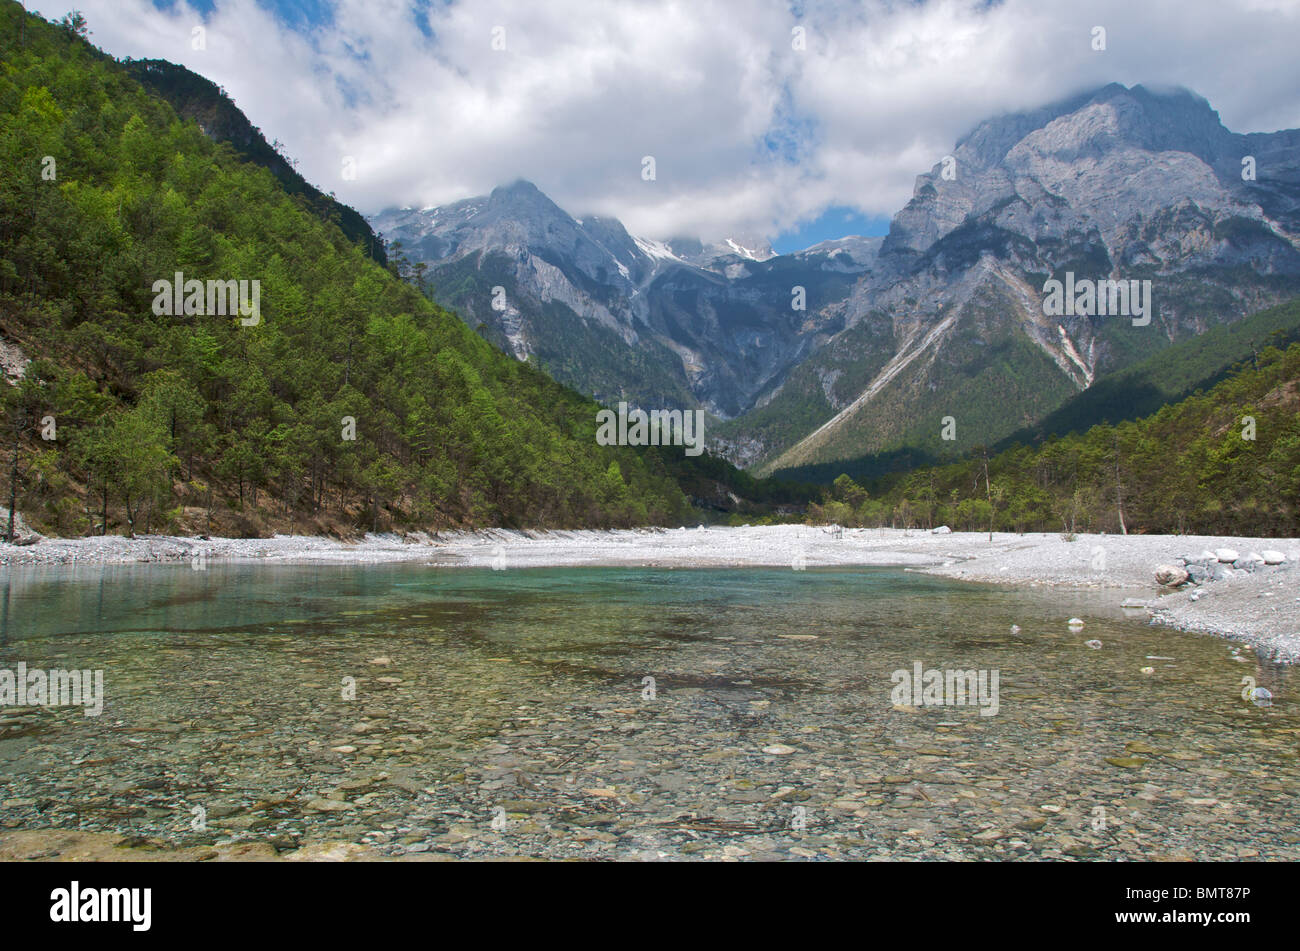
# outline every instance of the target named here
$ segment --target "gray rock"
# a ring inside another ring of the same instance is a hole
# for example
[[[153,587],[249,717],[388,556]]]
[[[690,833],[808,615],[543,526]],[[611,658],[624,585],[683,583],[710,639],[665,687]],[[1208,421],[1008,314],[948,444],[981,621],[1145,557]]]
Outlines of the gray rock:
[[[1156,569],[1155,576],[1158,583],[1165,586],[1176,587],[1186,583],[1189,579],[1189,572],[1181,567],[1170,565],[1162,565]]]

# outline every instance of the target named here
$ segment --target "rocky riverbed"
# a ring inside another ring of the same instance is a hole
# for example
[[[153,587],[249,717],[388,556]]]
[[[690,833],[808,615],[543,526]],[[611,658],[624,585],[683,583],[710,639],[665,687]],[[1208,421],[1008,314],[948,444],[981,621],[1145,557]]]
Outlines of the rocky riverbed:
[[[897,569],[626,569],[458,570],[419,563],[360,567],[225,564],[194,572],[180,565],[87,572],[16,589],[17,603],[52,606],[66,616],[8,643],[0,665],[97,667],[106,671],[104,713],[94,718],[73,707],[9,707],[0,715],[0,855],[29,858],[124,857],[206,860],[291,858],[872,859],[1299,859],[1297,717],[1290,670],[1244,646],[1149,625],[1112,604],[1123,589],[1038,589],[971,584]],[[999,711],[894,702],[891,673],[920,661],[931,667],[1000,671]],[[1244,697],[1242,680],[1268,688],[1271,704]]]

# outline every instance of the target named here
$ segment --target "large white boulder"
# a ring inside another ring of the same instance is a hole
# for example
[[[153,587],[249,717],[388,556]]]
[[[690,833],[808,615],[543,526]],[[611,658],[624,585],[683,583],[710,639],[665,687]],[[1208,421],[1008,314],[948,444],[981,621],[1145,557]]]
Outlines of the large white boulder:
[[[1220,548],[1215,551],[1215,556],[1218,562],[1223,563],[1231,563],[1236,561],[1239,557],[1239,553],[1235,550],[1228,548]]]
[[[1260,553],[1263,559],[1265,564],[1272,565],[1283,564],[1286,560],[1286,555],[1280,551],[1272,550],[1266,550]]]

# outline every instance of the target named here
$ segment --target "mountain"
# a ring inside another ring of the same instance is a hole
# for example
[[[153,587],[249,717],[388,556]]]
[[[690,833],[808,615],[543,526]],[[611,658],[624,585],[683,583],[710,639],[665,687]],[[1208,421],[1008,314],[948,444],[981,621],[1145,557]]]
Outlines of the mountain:
[[[1245,365],[1256,365],[1259,353],[1267,347],[1282,349],[1300,341],[1300,300],[1294,300],[1231,323],[1220,324],[1199,335],[1180,340],[1145,360],[1105,375],[1029,429],[1014,433],[1004,441],[1007,445],[1019,443],[1040,443],[1047,438],[1085,431],[1098,424],[1114,424],[1151,415],[1165,405],[1181,401],[1197,391],[1207,391]]]
[[[381,264],[387,264],[384,244],[359,212],[318,190],[298,173],[294,163],[278,151],[235,105],[220,86],[182,66],[158,59],[128,60],[122,63],[133,77],[147,89],[169,102],[181,118],[194,120],[208,138],[228,144],[245,159],[268,169],[290,194],[302,196],[318,218],[335,222],[352,243],[359,243],[366,254]]]
[[[269,171],[208,136],[77,33],[3,1],[0,11],[0,164],[12,172],[0,178],[0,335],[7,376],[0,395],[11,489],[27,522],[47,534],[151,531],[253,535],[274,531],[353,534],[361,530],[489,525],[560,527],[671,524],[699,520],[683,492],[728,499],[726,463],[658,447],[639,449],[598,445],[595,403],[500,352],[378,263]]]
[[[1195,393],[1140,418],[1047,439],[1040,446],[1017,446],[996,454],[973,453],[952,464],[922,467],[873,481],[867,490],[847,475],[837,477],[821,504],[809,506],[809,520],[847,525],[931,528],[943,524],[960,531],[1061,532],[1068,540],[1076,532],[1296,536],[1300,524],[1300,343],[1282,350],[1268,345],[1207,391]],[[1080,549],[1079,560],[1096,559],[1101,550]]]
[[[605,400],[627,399],[642,406],[701,407],[724,419],[748,409],[765,389],[779,382],[790,367],[846,325],[844,308],[857,278],[870,269],[879,238],[827,243],[797,255],[776,256],[764,242],[738,237],[707,245],[692,239],[657,241],[631,236],[618,220],[596,216],[572,217],[529,182],[521,181],[483,196],[436,208],[386,210],[371,221],[430,286],[434,300],[460,313],[470,324],[517,358],[535,360],[560,381]],[[803,287],[804,309],[795,309],[795,287]]]
[[[796,254],[774,255],[758,241],[654,241],[633,237],[612,218],[573,218],[526,181],[444,208],[391,210],[373,220],[425,274],[434,297],[517,357],[535,359],[558,379],[605,399],[704,407],[717,417],[709,435],[715,448],[757,472],[832,472],[836,463],[873,454],[901,465],[947,457],[1034,425],[1099,379],[1185,339],[1300,294],[1300,131],[1240,135],[1227,130],[1208,103],[1190,92],[1111,85],[1045,107],[981,122],[955,145],[951,156],[918,178],[912,200],[894,217],[887,238],[828,241]],[[1079,313],[1045,314],[1046,281],[1150,281],[1150,319]],[[803,287],[808,309],[791,309],[795,287]],[[957,438],[940,438],[949,416]]]
[[[1258,363],[1260,353],[1270,347],[1282,349],[1300,341],[1300,298],[1230,323],[1218,324],[1201,334],[1180,339],[1146,359],[1102,375],[1035,424],[1014,432],[993,446],[994,452],[1025,445],[1038,446],[1054,438],[1083,433],[1098,425],[1114,425],[1156,414],[1161,408],[1185,400]],[[784,470],[783,477],[814,483],[828,484],[842,474],[864,484],[894,473],[940,463],[938,455],[914,447]]]
[[[1171,344],[1300,293],[1300,131],[1239,135],[1226,130],[1206,101],[1184,90],[1158,91],[1112,85],[1049,107],[983,122],[956,144],[951,159],[918,178],[912,200],[895,217],[870,272],[859,280],[847,304],[846,327],[794,371],[766,405],[728,424],[731,431],[759,435],[758,473],[824,467],[870,453],[944,455],[1000,439],[1039,420],[1107,372],[1132,364]],[[1045,316],[1045,282],[1066,279],[1067,271],[1084,280],[1151,280],[1152,315],[1144,327],[1125,317],[1091,315]],[[797,438],[772,420],[818,420]],[[946,416],[955,421],[956,440],[940,439]],[[1257,178],[1245,178],[1243,161],[1252,159]]]

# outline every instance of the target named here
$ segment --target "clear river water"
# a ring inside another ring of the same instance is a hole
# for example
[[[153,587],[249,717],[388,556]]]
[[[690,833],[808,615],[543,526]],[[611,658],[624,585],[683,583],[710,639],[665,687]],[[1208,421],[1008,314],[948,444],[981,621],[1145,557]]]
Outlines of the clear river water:
[[[828,859],[841,858],[1300,859],[1300,724],[1295,676],[1229,641],[1152,626],[1119,610],[1115,591],[1054,591],[975,585],[897,569],[810,570],[554,569],[497,571],[408,564],[340,567],[227,563],[16,570],[0,573],[0,670],[103,670],[102,714],[38,703],[0,708],[0,828],[102,830],[173,846],[262,839],[281,851],[319,840],[363,843],[382,853],[462,857]],[[900,679],[938,670],[937,692],[899,697]],[[959,670],[986,688],[982,704],[943,677]],[[1272,693],[1271,704],[1250,699],[1255,685]]]

